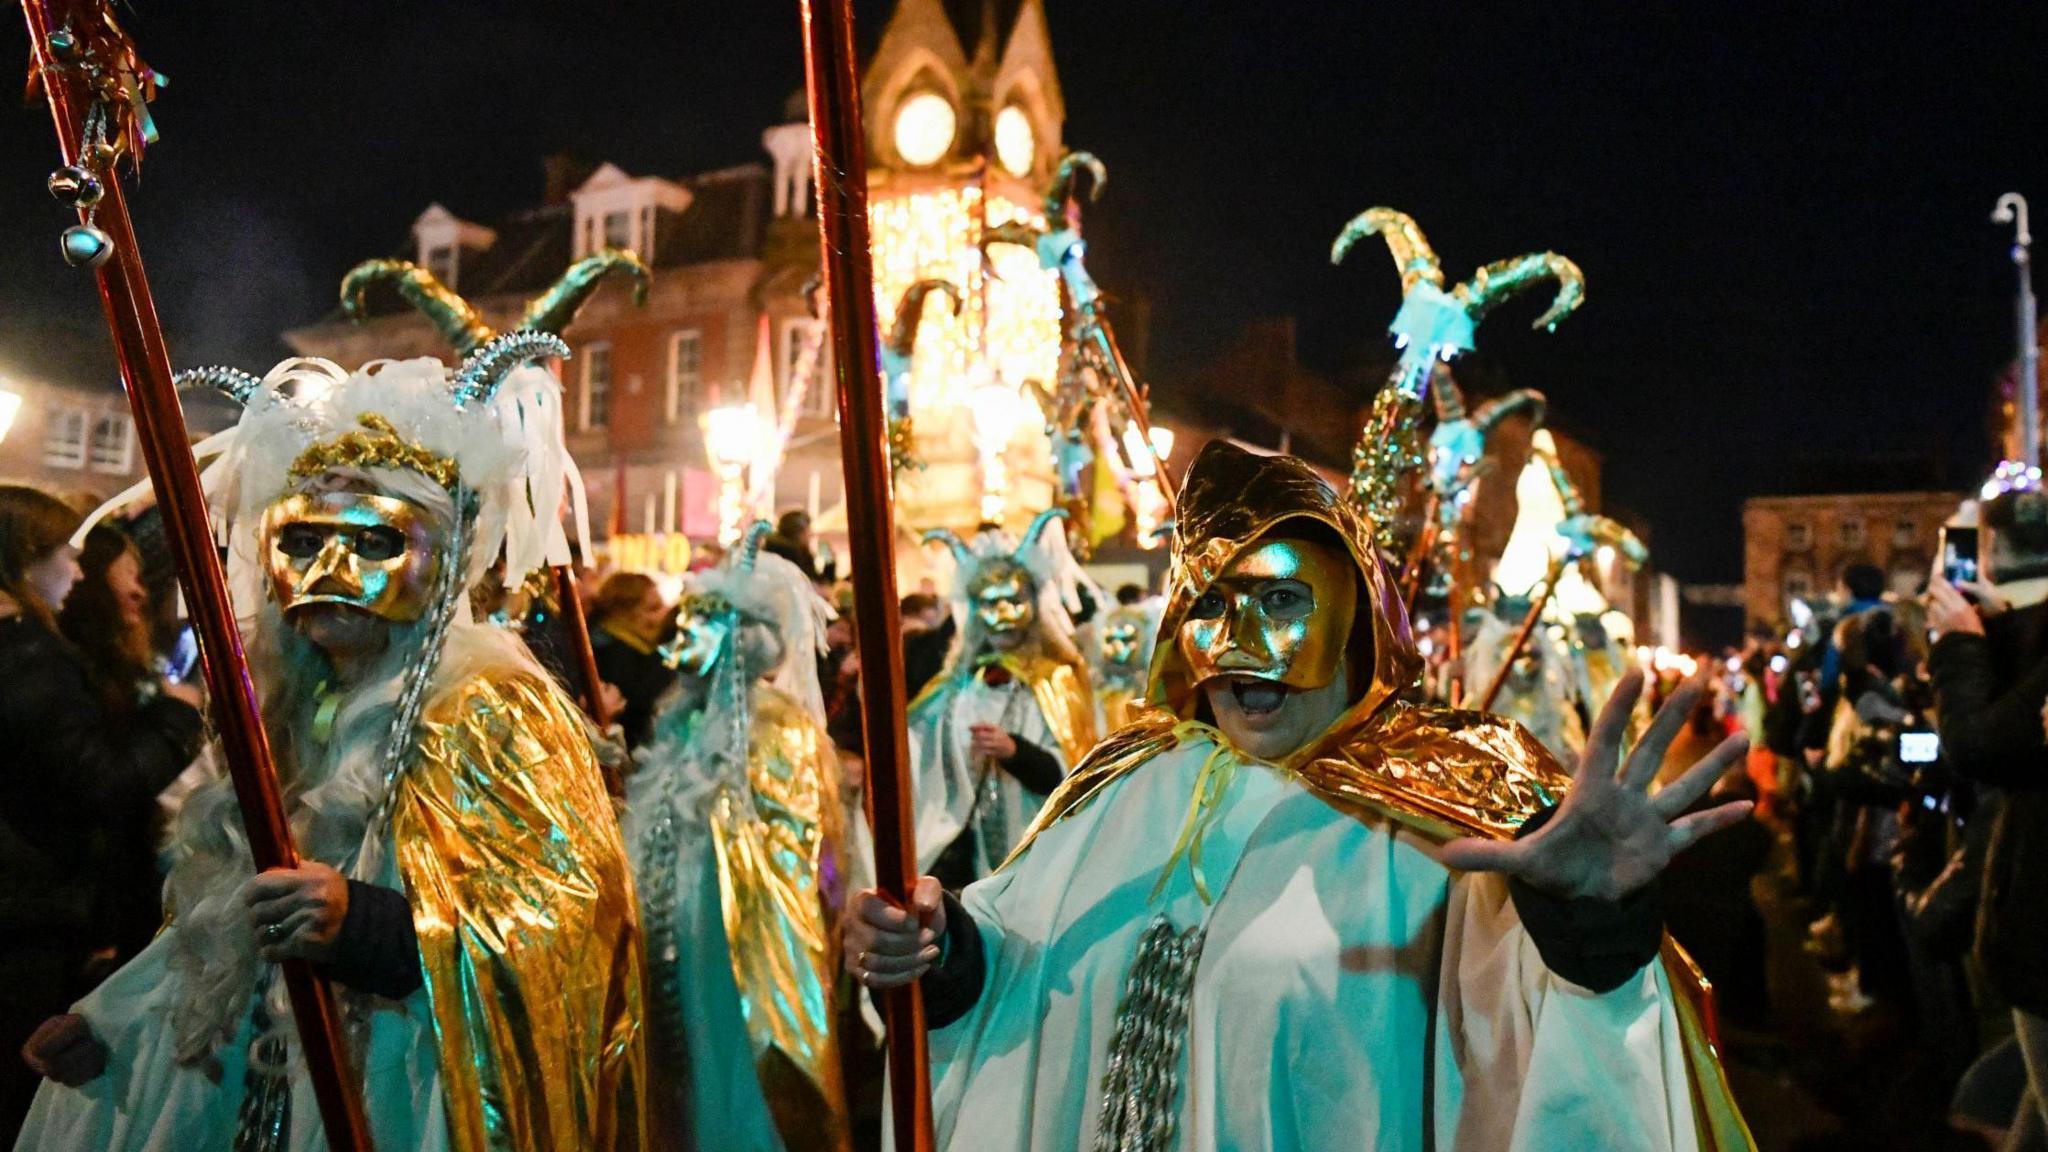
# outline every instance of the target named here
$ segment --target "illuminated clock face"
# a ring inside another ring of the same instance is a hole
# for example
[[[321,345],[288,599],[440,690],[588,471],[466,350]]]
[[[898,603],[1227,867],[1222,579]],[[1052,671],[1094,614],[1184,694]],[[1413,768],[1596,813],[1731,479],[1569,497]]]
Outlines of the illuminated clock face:
[[[1029,174],[1035,162],[1035,133],[1030,119],[1020,106],[1010,104],[1001,110],[995,121],[995,147],[998,161],[1009,174],[1021,177]]]
[[[951,104],[939,93],[927,91],[911,96],[898,107],[894,125],[894,136],[897,152],[904,162],[916,167],[926,167],[938,162],[952,149],[957,126],[956,114]]]

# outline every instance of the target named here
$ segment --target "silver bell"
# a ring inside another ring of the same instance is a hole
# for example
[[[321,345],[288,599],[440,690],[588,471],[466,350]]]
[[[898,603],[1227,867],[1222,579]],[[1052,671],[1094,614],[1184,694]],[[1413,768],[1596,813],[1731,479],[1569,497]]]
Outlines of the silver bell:
[[[106,232],[92,224],[80,224],[64,230],[60,239],[61,251],[66,263],[75,268],[96,268],[106,263],[113,254],[114,246],[112,239]]]
[[[98,177],[84,167],[76,165],[68,165],[51,174],[46,185],[50,193],[60,201],[75,208],[91,208],[100,202],[104,194],[104,188]]]

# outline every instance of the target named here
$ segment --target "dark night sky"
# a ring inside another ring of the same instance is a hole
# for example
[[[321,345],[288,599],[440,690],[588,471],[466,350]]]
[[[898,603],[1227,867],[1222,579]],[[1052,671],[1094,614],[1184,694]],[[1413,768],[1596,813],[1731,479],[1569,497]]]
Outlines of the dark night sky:
[[[1986,218],[2001,191],[2036,193],[2048,233],[2048,5],[1927,5],[1909,16],[1852,4],[1635,6],[1366,4],[1284,0],[1230,6],[1153,0],[1046,0],[1069,110],[1066,140],[1107,160],[1113,183],[1089,218],[1093,270],[1106,287],[1153,302],[1152,375],[1162,389],[1218,351],[1251,317],[1297,314],[1311,365],[1332,366],[1381,333],[1398,299],[1392,265],[1376,250],[1342,270],[1326,265],[1329,238],[1353,212],[1379,203],[1419,218],[1456,279],[1478,263],[1543,247],[1569,253],[1588,273],[1589,304],[1554,337],[1525,332],[1533,307],[1503,311],[1481,335],[1484,352],[1606,453],[1608,499],[1649,516],[1661,564],[1686,580],[1740,579],[1739,500],[1772,490],[1787,459],[1944,454],[1973,474],[1987,457],[1985,399],[2011,348],[2009,236]],[[326,311],[339,273],[357,258],[394,251],[429,200],[483,221],[538,198],[540,156],[567,147],[639,172],[686,172],[759,159],[758,136],[802,79],[794,0],[650,3],[292,3],[138,0],[130,24],[150,62],[175,80],[156,106],[167,139],[150,154],[135,209],[176,359],[263,365],[282,351],[274,333]],[[9,106],[0,116],[0,372],[70,325],[82,348],[103,344],[89,278],[62,267],[54,248],[65,215],[41,190],[54,155],[47,117]],[[0,35],[0,61],[21,61],[25,39],[12,21]],[[1875,479],[1868,464],[1840,469],[1844,488]],[[861,2],[870,37],[888,1]]]

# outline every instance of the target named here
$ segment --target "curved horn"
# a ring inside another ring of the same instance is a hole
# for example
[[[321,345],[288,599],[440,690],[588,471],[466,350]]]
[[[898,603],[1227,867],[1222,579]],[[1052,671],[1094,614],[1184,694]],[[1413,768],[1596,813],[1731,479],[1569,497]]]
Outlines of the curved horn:
[[[1020,558],[1033,546],[1048,524],[1055,519],[1068,519],[1068,512],[1063,508],[1056,507],[1044,510],[1037,514],[1027,527],[1013,553],[1013,558]]]
[[[1067,203],[1072,195],[1075,176],[1084,169],[1090,176],[1087,199],[1092,202],[1098,199],[1108,180],[1106,166],[1090,152],[1076,151],[1065,155],[1058,164],[1054,178],[1048,187],[1044,199],[1044,211],[1049,221],[1064,216]]]
[[[1398,210],[1385,207],[1374,207],[1362,212],[1346,224],[1333,243],[1331,257],[1333,265],[1342,263],[1350,249],[1360,240],[1376,235],[1384,238],[1400,273],[1404,295],[1413,289],[1417,282],[1426,281],[1438,288],[1442,287],[1444,279],[1437,255],[1413,218]]]
[[[1433,394],[1437,417],[1440,423],[1450,423],[1466,419],[1467,415],[1464,396],[1448,365],[1439,359],[1432,364],[1430,390]]]
[[[1555,452],[1538,446],[1532,446],[1532,454],[1542,460],[1560,497],[1563,510],[1567,518],[1585,515],[1587,510],[1585,503],[1575,484],[1562,466]]]
[[[948,547],[958,565],[964,567],[973,561],[972,551],[953,530],[944,528],[929,529],[920,535],[920,544],[943,543]]]
[[[1528,414],[1534,426],[1541,426],[1547,414],[1547,398],[1542,392],[1526,388],[1516,390],[1482,404],[1473,419],[1482,435],[1488,435],[1503,419],[1519,413]]]
[[[488,402],[506,374],[521,364],[551,358],[567,360],[571,354],[567,344],[551,332],[517,331],[495,337],[467,356],[449,385],[455,407],[461,408],[473,401]]]
[[[646,264],[633,252],[621,248],[608,247],[571,265],[551,287],[528,304],[518,329],[558,334],[573,321],[577,312],[606,275],[614,271],[627,272],[634,280],[634,305],[645,306],[652,274]]]
[[[245,405],[261,386],[261,380],[252,374],[239,369],[223,366],[207,366],[177,372],[173,378],[174,387],[181,391],[190,387],[203,386],[212,388],[239,404]]]
[[[958,317],[963,305],[962,295],[956,285],[945,279],[932,278],[919,280],[907,288],[899,300],[894,319],[888,338],[890,350],[906,358],[913,352],[927,296],[934,291],[941,291],[950,299],[951,314]]]
[[[763,541],[773,530],[773,525],[764,518],[753,522],[746,530],[739,543],[734,562],[736,570],[743,573],[755,572]]]
[[[1540,252],[1495,262],[1479,269],[1472,278],[1455,288],[1455,294],[1466,303],[1475,323],[1501,302],[1520,294],[1539,283],[1555,282],[1558,289],[1549,308],[1531,326],[1536,329],[1552,330],[1583,303],[1585,291],[1582,271],[1572,260],[1553,252]]]
[[[389,282],[416,311],[427,317],[441,336],[465,356],[496,336],[473,306],[439,281],[431,272],[405,260],[367,260],[353,267],[343,279],[339,293],[343,314],[360,323],[365,317],[366,293],[374,284]]]

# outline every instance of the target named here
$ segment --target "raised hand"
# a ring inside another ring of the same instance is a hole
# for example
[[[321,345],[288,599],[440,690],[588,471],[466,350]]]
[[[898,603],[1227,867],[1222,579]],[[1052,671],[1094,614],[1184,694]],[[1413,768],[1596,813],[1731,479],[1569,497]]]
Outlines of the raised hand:
[[[1686,809],[1747,752],[1747,738],[1733,735],[1654,796],[1648,791],[1673,741],[1706,691],[1704,678],[1685,683],[1658,712],[1644,736],[1623,762],[1621,748],[1628,720],[1644,688],[1643,674],[1634,670],[1623,678],[1599,714],[1574,775],[1573,785],[1551,819],[1537,831],[1513,842],[1467,837],[1444,845],[1442,863],[1459,870],[1503,872],[1555,897],[1616,900],[1648,884],[1681,851],[1703,837],[1747,818],[1753,806],[1749,801],[1735,801],[1686,815]]]
[[[856,892],[843,919],[843,962],[847,971],[864,985],[876,989],[903,986],[923,976],[940,957],[939,941],[946,930],[942,886],[935,877],[921,877],[913,888],[909,910],[899,906],[875,888]]]

